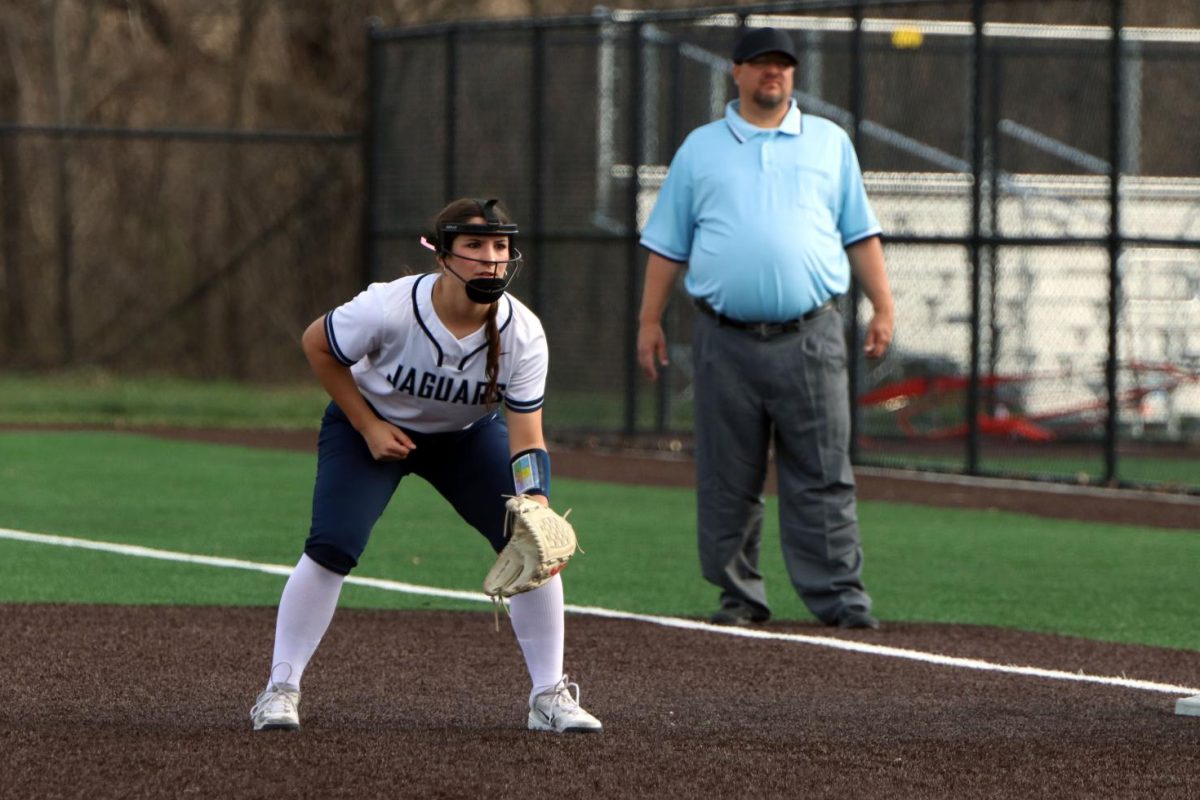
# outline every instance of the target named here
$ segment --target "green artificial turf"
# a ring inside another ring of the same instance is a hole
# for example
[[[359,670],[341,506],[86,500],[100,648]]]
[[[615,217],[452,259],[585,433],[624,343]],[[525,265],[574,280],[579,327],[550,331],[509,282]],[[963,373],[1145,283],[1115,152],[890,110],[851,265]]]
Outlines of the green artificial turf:
[[[53,425],[60,424],[108,426],[157,426],[315,429],[329,398],[315,380],[295,385],[256,385],[220,380],[193,380],[171,377],[119,377],[101,370],[81,370],[54,374],[0,373],[0,423]]]
[[[83,369],[50,373],[0,373],[0,425],[66,425],[105,428],[156,427],[199,427],[316,430],[328,397],[314,379],[291,384],[254,384],[223,380],[198,380],[174,377],[119,376],[103,370]],[[1061,481],[1100,482],[1105,472],[1102,445],[1096,442],[1093,457],[1080,457],[1077,448],[1060,452],[1050,444],[1038,455],[1016,457],[993,451],[988,440],[984,440],[979,467],[984,475],[1043,477]],[[625,424],[625,393],[618,388],[605,392],[553,391],[547,401],[544,418],[548,432],[621,431]],[[1200,488],[1200,458],[1121,453],[1117,462],[1120,481],[1161,486],[1174,490]],[[860,454],[865,463],[956,471],[965,470],[965,443],[959,453],[932,455],[918,451],[881,454],[864,445]],[[635,414],[638,431],[652,431],[657,423],[652,392],[643,391]],[[687,405],[675,409],[668,423],[675,430],[687,430],[691,423]]]
[[[1200,633],[1193,616],[1200,603],[1200,533],[1052,520],[1008,513],[864,502],[859,505],[866,556],[865,578],[882,619],[979,624],[1200,650]],[[0,527],[290,566],[300,555],[307,527],[314,471],[312,455],[174,441],[114,432],[0,432]],[[568,602],[646,613],[702,617],[714,608],[716,593],[698,576],[693,493],[686,489],[622,486],[557,478],[554,506],[571,514],[583,548],[564,573]],[[49,602],[274,605],[284,582],[282,576],[0,540],[0,556],[10,566],[0,586],[0,602]],[[489,547],[419,478],[406,479],[378,527],[355,575],[475,592],[493,558]],[[762,565],[777,618],[811,619],[787,581],[778,547],[777,504],[769,498]],[[473,605],[348,585],[342,605],[385,608],[479,608]]]

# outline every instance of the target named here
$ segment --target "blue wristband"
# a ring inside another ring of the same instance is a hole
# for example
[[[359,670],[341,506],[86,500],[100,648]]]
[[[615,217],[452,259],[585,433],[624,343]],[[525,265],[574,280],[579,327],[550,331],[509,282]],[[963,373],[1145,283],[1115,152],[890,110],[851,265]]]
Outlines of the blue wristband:
[[[511,462],[515,494],[539,494],[549,498],[550,492],[550,459],[547,450],[538,448],[523,451],[514,456]]]

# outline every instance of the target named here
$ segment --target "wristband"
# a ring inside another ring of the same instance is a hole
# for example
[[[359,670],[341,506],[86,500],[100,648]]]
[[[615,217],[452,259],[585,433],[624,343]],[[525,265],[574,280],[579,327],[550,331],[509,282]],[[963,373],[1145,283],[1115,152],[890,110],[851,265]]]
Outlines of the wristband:
[[[550,459],[547,451],[541,448],[525,450],[513,457],[511,465],[515,490],[516,494],[539,494],[549,498],[550,482]]]

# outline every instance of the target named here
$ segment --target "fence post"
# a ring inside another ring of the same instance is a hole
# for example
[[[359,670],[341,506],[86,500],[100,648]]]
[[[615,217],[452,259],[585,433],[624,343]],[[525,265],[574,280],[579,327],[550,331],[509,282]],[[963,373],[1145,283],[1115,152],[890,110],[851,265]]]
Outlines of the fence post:
[[[71,283],[73,259],[73,215],[70,173],[70,153],[75,140],[70,134],[60,134],[55,148],[57,159],[57,187],[56,224],[59,260],[58,281],[58,311],[62,350],[61,365],[70,365],[74,360],[73,311],[71,297]]]
[[[363,174],[365,200],[363,210],[360,283],[362,287],[369,286],[376,278],[375,257],[375,224],[374,211],[376,206],[374,169],[375,119],[377,100],[376,93],[379,88],[379,56],[376,49],[381,46],[374,35],[380,28],[380,19],[371,17],[367,22],[366,37],[366,101],[365,118],[361,144],[361,159]]]
[[[996,377],[998,366],[1002,331],[998,321],[999,252],[995,240],[1000,234],[1001,172],[1001,138],[999,127],[1002,112],[1001,102],[1003,58],[997,50],[993,50],[988,63],[990,75],[988,105],[990,119],[988,140],[989,210],[988,234],[994,239],[988,248],[987,268],[988,274],[988,298],[987,302],[989,329],[987,356],[987,381],[984,406],[990,416],[995,416],[998,406]]]
[[[969,249],[971,268],[971,327],[969,364],[970,374],[966,402],[967,442],[966,473],[979,474],[979,428],[978,411],[980,400],[981,296],[982,269],[981,252],[983,153],[983,124],[982,101],[984,80],[985,56],[983,31],[985,0],[973,0],[973,23],[972,116],[972,229]]]
[[[544,177],[545,127],[542,121],[546,118],[545,109],[545,50],[544,29],[540,23],[533,28],[533,51],[531,60],[532,88],[530,127],[532,134],[531,152],[532,214],[530,243],[535,259],[541,259],[541,263],[533,265],[532,273],[531,304],[535,313],[540,314],[543,309],[544,273],[542,266],[546,261],[544,251],[544,224],[545,196]]]
[[[1121,293],[1120,259],[1123,245],[1120,221],[1120,185],[1123,141],[1121,117],[1123,110],[1122,96],[1123,52],[1122,44],[1123,16],[1123,0],[1111,0],[1110,101],[1110,225],[1108,243],[1110,292],[1109,296],[1108,351],[1106,370],[1107,411],[1104,446],[1105,456],[1104,483],[1115,484],[1119,478],[1117,443],[1119,427],[1118,364],[1118,334]]]
[[[669,162],[681,142],[681,127],[683,116],[683,94],[682,89],[684,81],[683,63],[679,39],[675,39],[670,45],[670,101],[665,144],[659,139],[662,159],[654,163]],[[657,382],[656,433],[663,434],[668,431],[672,409],[671,387],[672,381],[669,366],[660,368],[660,375]],[[668,303],[663,319],[664,329],[668,343],[678,333],[677,322],[679,318],[678,303]],[[660,153],[645,153],[646,160],[659,159]]]
[[[846,323],[847,348],[850,360],[849,378],[850,435],[849,455],[852,463],[858,461],[861,430],[861,411],[858,399],[861,390],[862,360],[859,331],[859,309],[861,294],[859,283],[852,270],[849,292],[849,306]],[[854,7],[854,26],[851,39],[850,76],[850,109],[853,116],[852,142],[861,164],[863,158],[859,149],[863,142],[861,134],[863,112],[862,27],[864,12],[862,0],[856,0]]]
[[[456,105],[457,83],[457,28],[452,28],[446,33],[445,54],[445,79],[446,85],[444,114],[445,134],[444,169],[444,203],[455,198],[457,189],[456,162]]]
[[[637,322],[635,318],[639,300],[638,270],[639,250],[637,217],[638,213],[639,169],[644,160],[643,121],[642,109],[643,97],[643,68],[642,59],[643,23],[635,20],[630,26],[630,96],[628,100],[630,111],[630,156],[631,166],[628,196],[626,295],[625,333],[626,363],[625,434],[635,434],[637,423],[638,367],[636,351],[637,343]]]

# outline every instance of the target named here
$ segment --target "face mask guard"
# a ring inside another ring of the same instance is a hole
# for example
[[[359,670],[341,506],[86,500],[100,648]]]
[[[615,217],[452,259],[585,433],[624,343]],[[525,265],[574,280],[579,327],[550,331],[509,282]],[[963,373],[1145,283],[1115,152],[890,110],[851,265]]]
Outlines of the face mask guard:
[[[519,271],[523,255],[512,244],[512,238],[520,231],[515,223],[504,223],[499,220],[494,208],[499,201],[495,198],[486,200],[474,200],[485,223],[451,222],[442,223],[438,228],[436,241],[432,243],[425,237],[421,237],[421,245],[443,256],[450,256],[478,263],[497,265],[504,262],[509,266],[505,277],[477,278],[466,280],[456,273],[448,264],[444,265],[447,271],[464,283],[468,299],[480,304],[491,304],[501,297]],[[502,262],[491,259],[480,259],[452,253],[446,245],[459,235],[508,236],[510,246],[509,258]]]

